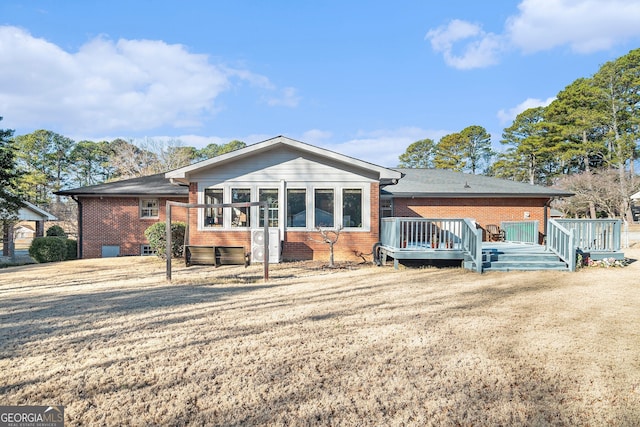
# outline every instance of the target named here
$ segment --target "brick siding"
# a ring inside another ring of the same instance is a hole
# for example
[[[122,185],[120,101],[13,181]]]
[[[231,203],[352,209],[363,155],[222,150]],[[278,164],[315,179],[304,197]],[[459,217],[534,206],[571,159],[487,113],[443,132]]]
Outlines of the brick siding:
[[[140,246],[149,243],[144,236],[144,231],[155,222],[165,221],[165,208],[166,198],[159,198],[159,218],[145,219],[140,218],[139,197],[118,197],[90,198],[84,197],[79,200],[82,205],[82,252],[83,258],[96,258],[101,257],[103,245],[109,245],[120,246],[120,256],[135,255],[140,255]],[[185,221],[185,208],[173,208],[171,218],[175,221]],[[171,200],[186,202],[186,198],[176,198]]]
[[[165,220],[165,198],[159,198],[159,219],[140,219],[139,214],[139,197],[108,197],[102,198],[81,198],[83,217],[83,258],[100,258],[103,245],[116,245],[120,247],[120,255],[140,255],[140,245],[148,244],[143,231],[154,223]],[[544,208],[547,198],[397,198],[393,200],[394,216],[438,218],[472,218],[483,228],[488,224],[499,224],[504,221],[538,220],[541,234],[544,229]],[[375,182],[371,187],[371,205],[370,232],[352,231],[342,231],[334,249],[335,261],[355,261],[363,259],[359,255],[370,255],[373,246],[379,239],[379,185]],[[330,245],[313,240],[321,240],[317,231],[287,231],[283,237],[282,255],[284,260],[328,260]],[[222,231],[198,231],[196,210],[192,209],[189,214],[190,230],[189,243],[196,245],[213,245],[244,246],[249,249],[251,244],[250,231],[246,229]],[[174,207],[172,213],[173,221],[186,221],[186,209]],[[197,183],[190,183],[189,203],[197,203]],[[187,202],[186,198],[172,198],[176,201]],[[529,212],[529,217],[525,219],[525,212]]]

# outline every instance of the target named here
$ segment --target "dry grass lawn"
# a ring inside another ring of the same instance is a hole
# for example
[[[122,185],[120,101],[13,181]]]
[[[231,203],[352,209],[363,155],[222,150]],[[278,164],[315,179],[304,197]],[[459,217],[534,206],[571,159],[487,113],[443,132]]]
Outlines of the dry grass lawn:
[[[640,261],[617,269],[586,269],[575,273],[537,272],[477,274],[458,269],[402,268],[361,266],[331,270],[310,263],[273,265],[269,283],[261,281],[262,267],[176,267],[171,285],[164,280],[164,263],[152,258],[117,258],[7,268],[0,270],[0,405],[64,405],[67,425],[568,425],[640,425]],[[625,251],[630,258],[640,259],[640,248]]]

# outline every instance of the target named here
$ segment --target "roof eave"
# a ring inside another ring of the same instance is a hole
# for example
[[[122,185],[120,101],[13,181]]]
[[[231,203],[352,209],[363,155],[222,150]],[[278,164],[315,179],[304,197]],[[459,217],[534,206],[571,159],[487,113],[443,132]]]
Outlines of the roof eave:
[[[387,190],[390,196],[406,198],[414,198],[418,197],[423,198],[544,198],[565,197],[569,197],[573,195],[572,193],[552,194],[528,193],[455,193],[451,192],[445,193],[421,192],[395,192]]]

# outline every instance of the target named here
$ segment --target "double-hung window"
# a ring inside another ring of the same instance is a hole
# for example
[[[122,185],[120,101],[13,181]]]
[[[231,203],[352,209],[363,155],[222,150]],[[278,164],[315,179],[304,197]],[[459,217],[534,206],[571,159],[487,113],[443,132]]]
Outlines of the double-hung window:
[[[393,208],[392,199],[388,198],[381,198],[380,201],[380,215],[382,218],[389,217],[393,216]]]
[[[140,199],[140,218],[159,218],[159,204],[158,199]]]

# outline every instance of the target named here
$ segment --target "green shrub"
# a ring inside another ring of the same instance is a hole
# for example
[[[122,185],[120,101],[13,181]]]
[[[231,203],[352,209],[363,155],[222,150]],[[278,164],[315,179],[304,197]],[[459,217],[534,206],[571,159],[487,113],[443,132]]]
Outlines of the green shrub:
[[[46,232],[46,236],[49,237],[57,237],[66,238],[67,236],[66,232],[64,230],[61,226],[57,225],[53,225],[53,226],[49,228]]]
[[[77,259],[77,241],[73,239],[66,239],[64,240],[66,247],[66,256],[65,260],[72,260]]]
[[[29,254],[36,262],[43,263],[61,261],[65,260],[67,256],[67,245],[64,238],[56,237],[39,237],[34,239],[29,249]]]
[[[144,233],[152,249],[156,251],[157,257],[166,258],[166,224],[163,222],[158,222],[147,228]],[[178,258],[182,257],[184,248],[184,241],[186,225],[184,222],[174,222],[171,224],[172,254],[173,258]]]

